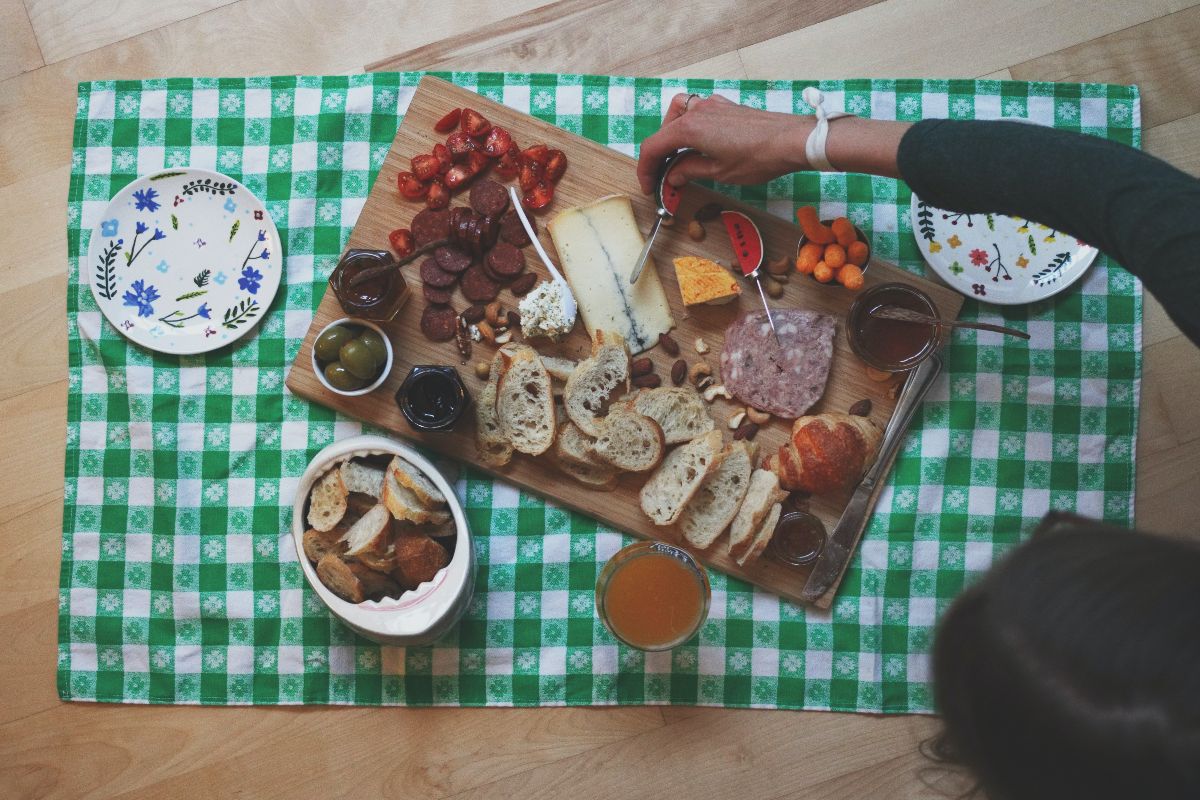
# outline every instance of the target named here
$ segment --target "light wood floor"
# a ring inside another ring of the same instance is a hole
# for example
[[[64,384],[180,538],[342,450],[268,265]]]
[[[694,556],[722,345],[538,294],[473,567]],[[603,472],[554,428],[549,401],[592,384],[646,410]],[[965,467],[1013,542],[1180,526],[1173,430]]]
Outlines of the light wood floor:
[[[232,709],[67,705],[56,699],[54,673],[66,386],[65,211],[76,81],[101,78],[349,72],[380,62],[403,68],[507,69],[714,77],[975,77],[1139,83],[1143,90],[1147,150],[1200,175],[1200,6],[1189,0],[836,0],[648,3],[635,0],[536,0],[417,2],[238,0],[0,0],[0,353],[0,544],[8,555],[0,565],[0,797],[87,796],[212,797],[594,797],[783,798],[936,797],[916,746],[937,729],[933,718],[646,707],[611,710]],[[1147,529],[1193,535],[1200,515],[1200,429],[1193,422],[1200,389],[1200,354],[1147,297],[1143,410],[1138,446],[1137,523]]]

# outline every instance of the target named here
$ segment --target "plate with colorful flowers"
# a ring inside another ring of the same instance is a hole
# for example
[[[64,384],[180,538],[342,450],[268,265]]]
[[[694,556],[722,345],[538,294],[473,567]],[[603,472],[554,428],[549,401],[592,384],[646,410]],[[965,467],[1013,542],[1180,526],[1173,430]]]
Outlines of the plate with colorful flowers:
[[[968,214],[943,210],[926,203],[913,194],[911,202],[911,217],[914,236],[927,263],[950,286],[966,296],[984,302],[1005,305],[1027,304],[1047,298],[1065,290],[1083,276],[1098,254],[1096,249],[1070,235],[1030,220],[1001,214]]]
[[[262,203],[241,183],[220,173],[188,167],[141,176],[114,195],[91,235],[85,270],[101,313],[127,338],[149,349],[170,354],[197,354],[221,348],[252,330],[271,304],[282,278],[283,260],[278,231]]]

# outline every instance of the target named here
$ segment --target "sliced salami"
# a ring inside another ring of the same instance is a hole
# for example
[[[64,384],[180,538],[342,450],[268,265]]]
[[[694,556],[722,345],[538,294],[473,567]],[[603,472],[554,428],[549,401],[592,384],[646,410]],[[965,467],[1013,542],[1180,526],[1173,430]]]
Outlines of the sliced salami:
[[[420,267],[420,276],[423,283],[436,288],[447,288],[452,286],[457,278],[456,274],[441,270],[435,257],[429,257],[424,260]]]
[[[459,274],[465,271],[472,263],[471,256],[455,248],[444,246],[436,249],[434,255],[438,265],[443,271]]]
[[[428,284],[424,284],[422,290],[426,301],[433,304],[447,305],[451,303],[453,294],[453,288],[440,288],[432,286]]]
[[[514,295],[519,297],[529,293],[534,287],[538,280],[537,274],[532,272],[527,272],[514,280],[509,289]]]
[[[458,314],[450,305],[429,305],[424,309],[420,322],[420,327],[423,334],[428,338],[436,342],[448,341],[454,339],[457,326]]]
[[[833,316],[798,309],[772,310],[772,317],[778,333],[778,344],[763,311],[744,314],[726,329],[723,350],[720,358],[721,374],[725,387],[741,402],[785,419],[793,419],[804,414],[823,394],[831,364],[836,321]]]
[[[469,268],[462,276],[462,291],[467,300],[473,303],[485,303],[494,300],[499,293],[500,289],[499,283],[493,280],[484,270],[481,265],[477,264]]]
[[[500,226],[498,217],[488,216],[483,218],[480,224],[482,237],[481,242],[482,248],[488,249],[496,245],[499,238]]]
[[[506,242],[500,242],[493,247],[486,257],[486,263],[492,273],[497,277],[506,281],[512,280],[521,274],[525,268],[525,260],[523,252],[516,247]]]
[[[449,228],[450,212],[445,209],[425,209],[414,216],[410,227],[416,247],[420,247],[431,242],[447,238],[449,234]]]
[[[470,190],[469,199],[471,207],[479,214],[486,217],[499,217],[509,205],[508,193],[504,186],[494,180],[486,179],[475,184]]]
[[[531,243],[523,225],[515,210],[511,209],[502,216],[500,223],[500,239],[517,247],[525,247]],[[536,228],[536,221],[531,217],[530,222]]]

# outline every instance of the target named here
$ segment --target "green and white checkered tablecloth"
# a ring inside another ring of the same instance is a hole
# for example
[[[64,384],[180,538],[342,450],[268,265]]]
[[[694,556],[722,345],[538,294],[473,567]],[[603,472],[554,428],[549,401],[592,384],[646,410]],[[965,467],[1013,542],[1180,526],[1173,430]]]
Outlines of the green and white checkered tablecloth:
[[[69,196],[69,399],[57,684],[63,699],[166,703],[526,705],[668,703],[900,712],[931,710],[929,654],[934,622],[960,589],[1026,534],[1047,509],[1066,509],[1131,524],[1142,315],[1140,284],[1125,271],[1102,257],[1083,281],[1055,300],[1004,312],[967,300],[964,318],[1028,320],[1029,348],[958,331],[948,351],[948,371],[920,412],[832,611],[817,613],[714,573],[711,617],[696,640],[670,653],[645,654],[617,645],[594,616],[592,592],[599,568],[626,539],[615,531],[468,470],[457,487],[476,535],[480,568],[475,599],[462,623],[432,648],[380,648],[336,623],[305,584],[289,537],[290,503],[299,475],[318,448],[363,429],[359,423],[288,394],[284,378],[420,76],[391,73],[347,76],[155,80],[80,84]],[[113,194],[140,174],[185,165],[219,170],[242,181],[265,202],[286,245],[286,282],[255,333],[208,356],[157,356],[129,344],[96,310],[82,262],[90,232]],[[884,119],[1015,117],[1140,144],[1137,87],[958,80],[856,80],[819,83],[833,107]],[[447,77],[494,99],[629,154],[657,127],[667,100],[678,91],[717,92],[752,106],[806,114],[801,82],[667,80],[561,75],[455,73]],[[743,189],[718,187],[787,218],[798,204],[820,202],[824,216],[846,214],[871,234],[876,253],[917,272],[923,269],[908,218],[909,189],[898,181],[868,176],[806,173]]]

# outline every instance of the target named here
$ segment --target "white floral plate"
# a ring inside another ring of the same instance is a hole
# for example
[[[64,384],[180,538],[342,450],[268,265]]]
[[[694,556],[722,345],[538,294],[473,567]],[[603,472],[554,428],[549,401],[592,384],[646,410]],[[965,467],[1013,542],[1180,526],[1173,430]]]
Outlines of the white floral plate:
[[[1036,302],[1065,290],[1083,275],[1094,260],[1099,251],[1069,235],[1028,220],[999,214],[966,214],[946,211],[927,204],[913,194],[911,202],[911,216],[914,235],[924,258],[933,270],[953,288],[968,297],[993,304],[1014,305]]]
[[[202,169],[186,168],[141,176],[113,197],[92,234],[85,264],[94,297],[105,317],[129,339],[152,350],[172,354],[197,354],[217,349],[243,336],[255,326],[272,301],[280,283],[283,261],[278,231],[262,203],[240,183],[224,175]]]

